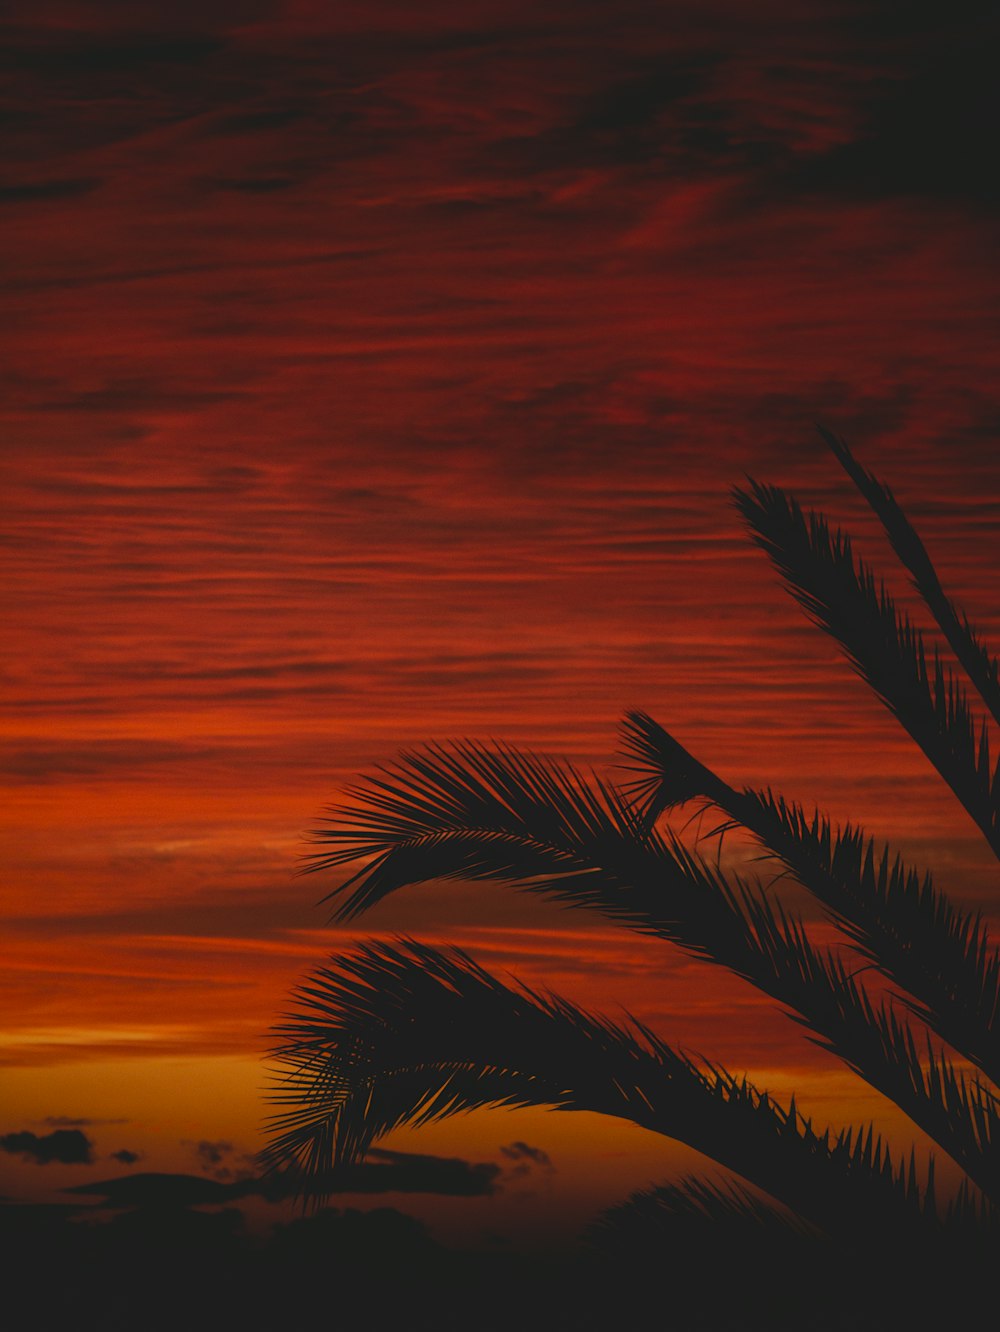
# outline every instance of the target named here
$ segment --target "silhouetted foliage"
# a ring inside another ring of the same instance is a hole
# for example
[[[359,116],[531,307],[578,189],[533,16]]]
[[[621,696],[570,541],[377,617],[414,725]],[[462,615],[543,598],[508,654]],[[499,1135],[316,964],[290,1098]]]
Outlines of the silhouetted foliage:
[[[543,1106],[616,1115],[691,1145],[740,1177],[728,1187],[693,1178],[638,1195],[591,1229],[590,1245],[631,1269],[633,1287],[656,1254],[697,1272],[695,1252],[741,1254],[745,1282],[753,1260],[778,1256],[794,1306],[793,1273],[815,1275],[834,1249],[855,1279],[856,1327],[944,1308],[926,1289],[904,1310],[897,1273],[932,1252],[968,1295],[995,1240],[1000,1188],[1000,961],[982,919],[948,899],[931,880],[853,824],[840,828],[768,788],[735,790],[644,712],[631,712],[623,722],[629,780],[616,786],[562,763],[502,745],[438,744],[407,754],[351,789],[346,803],[316,832],[311,871],[356,867],[331,893],[337,920],[351,919],[404,886],[441,879],[503,882],[574,907],[588,907],[733,972],[776,1001],[816,1041],[894,1103],[962,1168],[964,1183],[956,1196],[941,1200],[912,1152],[899,1160],[870,1127],[820,1131],[798,1110],[718,1066],[681,1053],[637,1021],[614,1024],[560,998],[501,983],[466,955],[409,941],[367,944],[314,973],[297,991],[293,1011],[277,1029],[276,1113],[264,1163],[293,1173],[320,1199],[328,1173],[356,1161],[387,1131],[487,1106]],[[756,483],[734,491],[735,505],[791,592],[925,753],[997,854],[1000,850],[1000,767],[991,757],[987,712],[1000,717],[997,661],[943,590],[923,545],[886,486],[858,464],[847,445],[824,430],[827,444],[873,509],[956,660],[949,666],[852,547],[851,539],[777,487]],[[668,820],[672,810],[691,803],[717,811],[717,831],[741,828],[819,903],[847,946],[837,951],[815,945],[806,927],[750,871],[728,872],[682,842]],[[884,1305],[862,1294],[869,1280],[887,1292]],[[734,1304],[732,1326],[758,1325]],[[877,972],[887,985],[869,990],[864,972]],[[775,1311],[758,1292],[757,1309]]]

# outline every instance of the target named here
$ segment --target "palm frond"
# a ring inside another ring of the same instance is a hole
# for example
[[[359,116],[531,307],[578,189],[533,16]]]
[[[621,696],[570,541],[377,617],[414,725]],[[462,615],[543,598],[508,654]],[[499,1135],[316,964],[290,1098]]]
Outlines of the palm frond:
[[[484,1107],[544,1106],[566,1111],[583,1110],[618,1117],[690,1145],[774,1197],[810,1223],[833,1233],[865,1222],[922,1228],[938,1220],[913,1170],[893,1163],[888,1147],[872,1132],[817,1133],[792,1104],[785,1108],[741,1078],[676,1051],[637,1022],[624,1027],[593,1016],[561,998],[503,984],[457,949],[441,950],[403,939],[393,944],[371,942],[316,973],[297,992],[297,1009],[277,1028],[276,1077],[270,1096],[278,1108],[262,1160],[266,1169],[292,1169],[323,1184],[339,1166],[359,1160],[375,1140],[402,1124],[418,1125]]]
[[[614,846],[627,863],[632,845],[641,861],[646,837],[633,806],[612,788],[595,778],[588,780],[572,766],[501,745],[461,742],[451,745],[432,745],[402,754],[397,764],[346,790],[353,803],[332,808],[329,818],[309,836],[325,849],[306,858],[304,872],[322,871],[370,858],[370,862],[321,900],[341,899],[334,918],[351,920],[397,888],[434,878],[508,880],[564,894],[567,901],[587,892],[587,883],[599,870],[603,846]]]
[[[734,1180],[722,1184],[699,1176],[688,1176],[674,1183],[641,1190],[602,1214],[585,1234],[585,1241],[599,1250],[623,1258],[638,1255],[641,1262],[653,1251],[669,1252],[678,1242],[689,1241],[693,1231],[708,1231],[713,1245],[725,1242],[728,1232],[743,1241],[756,1237],[770,1245],[807,1237],[815,1239],[817,1232],[795,1214],[781,1208]]]
[[[680,743],[647,714],[633,710],[623,723],[624,742],[635,776],[628,789],[641,801],[647,817],[655,818],[666,809],[691,800],[706,799],[752,833],[769,854],[774,855],[823,906],[867,960],[900,988],[900,996],[916,1015],[950,1045],[1000,1084],[1000,959],[981,916],[956,907],[936,889],[929,874],[921,875],[853,825],[834,831],[829,820],[768,791],[735,790],[687,752]]]
[[[805,1028],[813,1042],[830,1051],[878,1091],[893,1101],[958,1163],[989,1198],[1000,1202],[1000,1109],[995,1095],[976,1081],[968,1081],[927,1038],[923,1050],[912,1028],[885,1003],[873,1001],[839,956],[812,948],[800,923],[760,896],[745,896],[744,903],[757,955],[754,984],[785,1005],[793,1018]]]
[[[735,489],[733,495],[756,543],[767,553],[790,591],[812,620],[840,644],[849,661],[925,753],[1000,858],[1000,762],[992,764],[986,723],[973,714],[961,684],[934,652],[933,665],[928,665],[922,634],[896,606],[890,594],[863,561],[855,561],[850,538],[838,530],[833,533],[821,514],[805,515],[795,499],[778,488],[750,481],[750,490]]]
[[[525,890],[544,893],[569,906],[594,908],[622,923],[677,944],[691,954],[727,968],[785,1006],[815,1042],[828,1049],[899,1106],[968,1172],[990,1197],[1000,1197],[1000,1117],[990,1096],[955,1070],[941,1053],[923,1052],[911,1030],[883,1004],[874,1004],[837,956],[813,948],[801,924],[751,884],[711,866],[670,835],[663,836],[623,794],[601,783],[590,784],[572,767],[506,748],[489,749],[469,742],[408,755],[369,784],[352,788],[356,803],[335,813],[332,826],[318,829],[315,839],[336,849],[311,858],[312,869],[372,858],[329,897],[345,896],[337,918],[349,918],[406,885],[445,877],[510,882]]]
[[[879,519],[896,554],[910,575],[914,586],[928,607],[958,660],[996,722],[1000,726],[1000,665],[966,615],[944,592],[936,571],[923,543],[897,502],[890,488],[857,461],[846,442],[821,426],[820,433],[832,452]]]
[[[633,1225],[676,1235],[721,1229],[808,1242],[816,1232],[847,1239],[852,1254],[875,1254],[885,1233],[900,1236],[908,1257],[947,1233],[951,1256],[981,1258],[995,1238],[1000,1197],[1000,1097],[984,1083],[957,1070],[931,1033],[1000,1084],[1000,958],[980,917],[955,907],[924,877],[852,824],[841,829],[767,789],[734,790],[648,717],[634,712],[625,723],[632,779],[621,789],[563,764],[505,746],[465,742],[414,751],[350,790],[348,803],[316,831],[306,870],[349,869],[350,876],[329,894],[337,919],[352,918],[403,887],[445,878],[506,883],[574,908],[589,908],[732,971],[778,1002],[807,1035],[892,1100],[961,1166],[966,1175],[957,1198],[938,1211],[931,1172],[920,1182],[912,1150],[908,1165],[896,1164],[872,1129],[817,1132],[792,1103],[786,1108],[726,1070],[679,1052],[635,1020],[617,1026],[552,995],[502,984],[463,954],[411,943],[371,944],[313,974],[297,992],[297,1006],[277,1031],[275,1113],[263,1162],[271,1170],[289,1170],[317,1198],[385,1132],[488,1106],[538,1106],[610,1114],[689,1144],[764,1193],[692,1179],[639,1197],[616,1216],[619,1239]],[[753,535],[809,616],[839,643],[852,665],[918,744],[1000,857],[1000,763],[991,759],[988,723],[976,713],[960,676],[943,663],[844,536],[783,491],[751,481],[733,495]],[[658,821],[665,810],[689,801],[719,812],[719,832],[742,826],[816,897],[865,965],[851,972],[849,950],[817,949],[799,920],[757,882],[710,863]],[[972,686],[1000,722],[1000,670],[961,610],[946,596],[926,551],[889,489],[859,464],[843,442],[823,430],[824,439],[876,514]],[[878,970],[898,992],[874,999],[861,976]]]

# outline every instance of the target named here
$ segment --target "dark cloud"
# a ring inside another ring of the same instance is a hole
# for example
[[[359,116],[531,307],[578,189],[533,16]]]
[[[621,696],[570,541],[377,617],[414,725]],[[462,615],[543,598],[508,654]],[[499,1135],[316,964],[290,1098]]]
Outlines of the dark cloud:
[[[252,1179],[255,1164],[255,1160],[251,1155],[239,1151],[229,1140],[200,1140],[199,1142],[186,1144],[193,1147],[195,1156],[202,1170],[218,1182],[227,1183],[234,1181],[246,1182]]]
[[[499,1149],[502,1156],[515,1163],[506,1169],[506,1177],[507,1181],[522,1180],[536,1169],[541,1169],[551,1174],[556,1170],[548,1154],[540,1148],[533,1147],[521,1140],[517,1140]]]
[[[944,45],[927,64],[902,81],[885,83],[856,139],[804,165],[793,178],[801,187],[871,198],[916,195],[996,205],[1000,200],[1000,169],[997,165],[997,146],[1000,135],[1000,83],[995,76],[1000,55],[1000,28],[996,25],[955,46]]]
[[[44,743],[0,752],[0,773],[26,781],[38,782],[49,781],[68,776],[118,776],[121,772],[172,763],[204,760],[211,755],[209,750],[170,742],[146,741],[99,741]]]
[[[0,1150],[12,1155],[17,1155],[41,1165],[52,1163],[69,1164],[91,1164],[94,1159],[92,1140],[80,1129],[57,1129],[51,1133],[40,1136],[29,1130],[0,1135]]]
[[[41,1122],[52,1128],[83,1128],[110,1125],[121,1125],[129,1122],[128,1118],[103,1118],[81,1117],[58,1115],[51,1115],[45,1117]]]
[[[125,1207],[186,1207],[224,1203],[233,1197],[233,1186],[199,1176],[162,1173],[141,1173],[77,1186],[68,1192],[99,1196],[102,1206],[118,1208]]]
[[[220,38],[204,35],[170,37],[154,34],[131,35],[125,34],[100,35],[64,29],[40,33],[8,31],[0,66],[53,77],[115,75],[144,71],[157,66],[198,64],[221,49],[224,43]]]
[[[213,189],[253,194],[267,194],[288,189],[299,183],[296,178],[282,175],[269,176],[239,177],[221,178],[208,182]]]
[[[500,1151],[502,1155],[514,1161],[527,1162],[543,1167],[550,1170],[554,1169],[551,1159],[547,1153],[541,1149],[533,1147],[522,1141],[516,1141],[506,1146],[501,1146]]]
[[[1000,118],[1000,84],[994,75],[1000,55],[1000,27],[993,6],[969,4],[944,16],[939,6],[918,23],[901,9],[886,7],[874,25],[866,12],[845,16],[838,26],[804,16],[793,35],[748,30],[746,44],[700,41],[678,23],[676,53],[652,54],[643,62],[610,54],[603,86],[595,70],[582,94],[528,132],[488,144],[490,163],[517,176],[591,167],[612,169],[618,178],[730,176],[734,208],[769,211],[787,196],[817,193],[854,198],[887,198],[915,195],[994,205],[1000,197],[1000,170],[994,165]]]
[[[625,170],[665,164],[668,159],[675,160],[680,144],[679,136],[691,115],[690,108],[681,116],[678,108],[684,99],[692,99],[692,105],[703,105],[697,98],[706,83],[710,63],[691,57],[605,78],[604,86],[588,90],[578,99],[568,99],[561,113],[523,133],[486,145],[482,164],[514,177],[591,168]]]
[[[5,203],[31,202],[51,200],[63,200],[91,193],[99,187],[101,182],[98,178],[88,177],[55,179],[0,186],[0,204]]]
[[[480,1196],[495,1193],[500,1170],[493,1163],[471,1163],[461,1159],[377,1149],[370,1149],[366,1161],[353,1168],[355,1176],[347,1175],[342,1191],[431,1193],[455,1196]]]
[[[231,1155],[235,1149],[231,1142],[224,1140],[215,1141],[201,1140],[195,1146],[195,1154],[204,1167],[216,1166],[222,1164],[225,1158]]]
[[[301,119],[304,113],[300,108],[293,109],[263,109],[222,115],[213,120],[202,132],[206,134],[231,135],[259,132],[282,128]]]
[[[139,378],[113,379],[100,387],[76,393],[63,391],[60,386],[43,383],[31,386],[40,391],[31,409],[46,414],[71,413],[119,414],[162,409],[170,404],[179,409],[194,409],[236,400],[241,395],[235,390],[174,389],[173,394],[168,387],[154,384]],[[60,477],[51,476],[38,479],[56,490],[63,484]],[[101,486],[105,493],[121,493],[112,481]],[[185,486],[177,488],[180,494],[201,488]],[[174,489],[168,486],[161,489]]]
[[[848,19],[851,31],[868,39],[889,37],[897,40],[901,37],[914,38],[924,41],[947,41],[947,30],[959,24],[988,20],[996,16],[995,0],[954,0],[945,8],[936,0],[868,0],[867,4],[854,8]]]
[[[135,1152],[129,1149],[124,1148],[111,1153],[111,1158],[119,1162],[124,1165],[131,1165],[141,1159],[141,1154]]]
[[[501,1168],[493,1162],[473,1163],[458,1159],[373,1149],[366,1161],[345,1168],[317,1183],[328,1193],[370,1194],[403,1193],[463,1197],[489,1196],[498,1190]],[[281,1174],[262,1178],[224,1179],[200,1176],[149,1172],[130,1175],[74,1187],[70,1192],[98,1196],[103,1207],[183,1207],[226,1203],[249,1197],[260,1197],[273,1201],[300,1196],[303,1181],[295,1176]],[[228,1144],[204,1143],[205,1152],[200,1154],[210,1167],[228,1159],[233,1150]]]
[[[574,123],[557,134],[564,149],[571,147],[578,162],[625,164],[652,161],[663,157],[673,138],[673,124],[683,124],[688,113],[681,105],[705,90],[714,62],[712,57],[691,56],[663,61],[626,79],[611,84],[586,98]]]

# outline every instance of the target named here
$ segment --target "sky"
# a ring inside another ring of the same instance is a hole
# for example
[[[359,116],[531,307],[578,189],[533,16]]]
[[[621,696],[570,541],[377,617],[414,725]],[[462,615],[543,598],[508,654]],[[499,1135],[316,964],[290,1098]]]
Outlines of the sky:
[[[3,29],[3,616],[3,1047],[0,1194],[16,1201],[121,1198],[120,1175],[193,1174],[244,1191],[261,1138],[268,1033],[296,980],[359,935],[404,933],[463,945],[485,964],[617,1015],[626,1006],[668,1038],[801,1099],[822,1121],[900,1128],[890,1109],[745,985],[606,921],[490,886],[431,885],[398,895],[349,929],[331,927],[316,900],[334,885],[297,875],[307,832],[353,778],[423,740],[499,738],[612,774],[623,711],[642,706],[732,784],[765,784],[888,838],[963,903],[993,911],[988,854],[929,766],[786,596],[742,529],[729,492],[748,475],[784,486],[848,527],[912,608],[883,538],[814,428],[839,431],[904,504],[955,597],[995,644],[999,529],[996,17],[981,3],[531,3],[141,3],[11,0]],[[451,1238],[559,1230],[694,1159],[651,1135],[584,1116],[493,1112],[393,1136],[373,1168],[416,1169],[410,1157],[463,1163],[472,1187],[388,1188],[377,1193]]]

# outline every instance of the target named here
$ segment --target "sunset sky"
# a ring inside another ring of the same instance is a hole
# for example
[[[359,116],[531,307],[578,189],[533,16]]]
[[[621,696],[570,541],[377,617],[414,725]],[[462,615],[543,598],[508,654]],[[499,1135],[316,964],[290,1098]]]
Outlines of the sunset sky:
[[[461,944],[487,965],[617,1016],[624,1005],[675,1043],[723,1062],[834,1124],[870,1119],[897,1132],[890,1109],[749,988],[660,945],[501,887],[429,886],[398,895],[349,930],[329,928],[316,900],[335,883],[296,876],[305,834],[355,775],[426,739],[498,738],[612,772],[623,710],[642,706],[730,782],[767,785],[890,839],[960,901],[993,912],[988,851],[934,772],[786,595],[743,531],[728,492],[747,475],[786,486],[851,529],[906,606],[915,604],[883,538],[814,428],[826,423],[897,493],[955,597],[997,646],[1000,535],[997,17],[987,3],[585,0],[337,0],[9,0],[4,21],[3,322],[3,977],[0,1193],[13,1200],[99,1199],[98,1185],[130,1173],[176,1172],[238,1182],[261,1144],[263,1053],[293,983],[354,937],[398,932]],[[494,1167],[458,1198],[443,1184],[376,1195],[455,1237],[566,1228],[694,1159],[648,1134],[581,1116],[491,1112],[392,1137],[386,1148]],[[78,1136],[55,1161],[37,1144],[62,1129]]]

